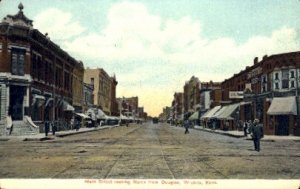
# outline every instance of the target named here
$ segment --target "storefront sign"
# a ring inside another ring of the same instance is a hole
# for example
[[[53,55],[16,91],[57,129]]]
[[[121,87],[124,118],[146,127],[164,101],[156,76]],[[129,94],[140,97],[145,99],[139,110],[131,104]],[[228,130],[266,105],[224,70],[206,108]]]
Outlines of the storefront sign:
[[[246,83],[245,86],[245,92],[252,92],[252,88],[251,83]]]
[[[229,98],[232,99],[243,99],[244,95],[243,91],[229,91]]]

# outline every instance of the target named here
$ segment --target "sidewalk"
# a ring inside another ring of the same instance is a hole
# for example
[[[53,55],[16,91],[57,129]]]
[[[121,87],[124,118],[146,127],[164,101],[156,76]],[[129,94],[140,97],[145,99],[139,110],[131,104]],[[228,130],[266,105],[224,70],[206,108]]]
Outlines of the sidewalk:
[[[249,134],[246,138],[244,135],[244,132],[242,131],[236,131],[238,130],[232,131],[214,130],[206,128],[204,128],[201,126],[194,126],[194,129],[204,131],[218,134],[225,135],[237,138],[244,138],[244,140],[251,140],[251,138]],[[268,135],[264,135],[264,138],[261,139],[261,141],[269,141],[271,142],[283,140],[300,141],[300,137],[299,136],[295,136],[289,135],[291,136],[286,136]]]
[[[73,130],[60,131],[55,133],[55,135],[52,135],[52,132],[49,132],[48,136],[45,136],[45,133],[40,133],[35,135],[31,135],[13,136],[0,136],[0,141],[16,140],[17,141],[37,141],[52,140],[56,138],[57,137],[61,137],[78,134],[82,133],[91,132],[99,130],[107,129],[111,128],[118,127],[118,125],[112,125],[110,126],[101,126],[89,128],[80,128],[77,132],[75,129]]]

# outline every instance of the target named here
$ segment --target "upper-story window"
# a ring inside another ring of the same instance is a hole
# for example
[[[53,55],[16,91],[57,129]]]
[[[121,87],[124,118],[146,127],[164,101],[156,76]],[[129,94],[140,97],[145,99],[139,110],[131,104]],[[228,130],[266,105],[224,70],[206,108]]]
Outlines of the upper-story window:
[[[295,73],[292,69],[292,71],[290,71],[290,78],[295,78]]]
[[[275,80],[279,80],[279,73],[275,73]]]
[[[90,81],[90,83],[94,86],[94,78],[90,78],[91,83]]]
[[[286,89],[289,88],[289,70],[282,70],[282,89]]]
[[[26,73],[24,71],[25,65],[25,52],[27,52],[23,49],[16,48],[12,48],[11,59],[11,73],[14,75],[18,75],[22,76]]]
[[[265,78],[267,78],[265,74],[262,78],[262,83],[266,83],[267,81],[267,79]]]
[[[292,81],[290,83],[290,88],[295,88],[295,83],[296,82]]]
[[[38,58],[41,56],[36,55],[38,54],[32,53],[31,56],[31,74],[34,79],[37,79],[38,77]]]

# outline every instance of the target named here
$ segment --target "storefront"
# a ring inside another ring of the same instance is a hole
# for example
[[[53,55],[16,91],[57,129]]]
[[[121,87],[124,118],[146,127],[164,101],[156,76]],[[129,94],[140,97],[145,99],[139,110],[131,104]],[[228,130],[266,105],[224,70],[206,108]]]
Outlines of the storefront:
[[[268,116],[270,116],[270,122],[271,126],[275,128],[274,134],[277,135],[288,135],[293,134],[293,131],[296,120],[297,110],[296,104],[296,100],[295,96],[291,96],[287,97],[276,97],[271,100],[271,104],[267,112]]]
[[[219,120],[220,124],[220,129],[225,130],[233,130],[237,128],[237,126],[236,124],[238,119],[239,113],[239,108],[240,104],[238,103],[234,104],[232,104],[230,105],[224,106],[217,112],[216,113],[212,118]]]
[[[212,128],[213,125],[212,124],[211,118],[213,117],[215,113],[219,111],[221,108],[221,106],[217,106],[209,110],[204,114],[203,113],[203,117],[202,115],[200,119],[201,121],[203,126],[207,128]]]

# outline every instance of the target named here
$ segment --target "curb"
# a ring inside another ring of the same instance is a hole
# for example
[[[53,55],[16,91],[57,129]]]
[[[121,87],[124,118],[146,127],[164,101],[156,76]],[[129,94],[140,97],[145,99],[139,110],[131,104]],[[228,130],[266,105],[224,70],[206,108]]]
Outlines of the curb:
[[[245,136],[240,135],[236,135],[229,133],[225,133],[217,132],[212,130],[208,130],[196,128],[193,129],[198,130],[208,132],[217,134],[224,135],[236,138],[242,138]]]
[[[56,138],[52,137],[44,137],[40,138],[25,138],[21,141],[42,141],[49,140],[53,140]]]
[[[24,136],[24,138],[18,137],[20,138],[0,137],[0,141],[8,141],[12,139],[16,139],[22,141],[40,141],[53,140],[57,137],[64,137],[66,136],[79,134],[84,133],[96,131],[101,130],[113,128],[119,126],[113,125],[111,126],[100,127],[88,130],[80,130],[76,132],[77,131],[66,133],[61,133],[57,132],[55,135],[45,136],[37,137],[39,136],[33,136],[27,137],[29,136]]]
[[[272,139],[262,139],[259,141],[264,142],[276,142],[276,140]],[[252,141],[252,138],[247,138],[244,140],[248,140]]]
[[[75,132],[67,133],[58,133],[54,135],[57,137],[63,137],[73,135],[84,133],[96,131],[101,130],[113,128],[118,126],[106,126],[108,127],[103,127],[95,128],[90,130],[80,131],[80,130],[76,132],[75,130]]]

